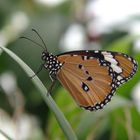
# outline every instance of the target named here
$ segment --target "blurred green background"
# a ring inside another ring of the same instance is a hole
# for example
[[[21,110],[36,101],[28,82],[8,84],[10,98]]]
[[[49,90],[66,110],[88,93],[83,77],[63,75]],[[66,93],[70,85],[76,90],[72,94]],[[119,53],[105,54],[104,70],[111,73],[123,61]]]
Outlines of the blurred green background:
[[[129,1],[124,0],[115,2],[111,0],[86,0],[23,0],[0,0],[0,46],[4,46],[7,47],[19,56],[24,61],[36,72],[41,64],[41,51],[40,47],[25,39],[19,39],[20,36],[25,36],[30,38],[41,44],[41,42],[33,31],[31,31],[32,28],[36,29],[46,43],[49,51],[55,54],[57,54],[71,50],[88,49],[92,50],[97,49],[107,50],[121,52],[125,53],[135,58],[140,64],[140,41],[139,37],[140,33],[140,10],[136,7],[140,4],[139,0]],[[7,54],[1,52],[0,57],[0,129],[12,138],[20,140],[64,140],[66,139],[54,116],[44,102],[41,96],[31,82],[30,78],[25,73]],[[137,73],[132,80],[119,88],[116,93],[111,102],[102,110],[94,112],[85,111],[78,107],[69,94],[58,82],[53,90],[52,95],[54,99],[68,120],[77,136],[79,140],[140,140],[140,72],[138,68]],[[51,81],[46,70],[42,70],[38,75],[46,87],[50,87]],[[5,140],[5,138],[0,134],[0,140]]]

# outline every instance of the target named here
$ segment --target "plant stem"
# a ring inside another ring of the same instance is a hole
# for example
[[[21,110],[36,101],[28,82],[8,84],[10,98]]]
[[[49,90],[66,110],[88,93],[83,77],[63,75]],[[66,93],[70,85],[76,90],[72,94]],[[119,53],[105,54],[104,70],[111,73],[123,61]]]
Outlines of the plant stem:
[[[58,107],[50,95],[51,94],[47,95],[48,90],[47,92],[47,90],[43,84],[37,76],[35,76],[32,80],[33,83],[40,92],[43,97],[43,98],[45,102],[49,107],[54,114],[56,118],[56,119],[64,133],[68,140],[77,140],[77,138],[70,125],[63,114]],[[15,54],[11,51],[8,49],[4,47],[0,47],[1,48],[11,57],[15,60],[26,73],[29,77],[30,77],[35,74],[28,65]]]

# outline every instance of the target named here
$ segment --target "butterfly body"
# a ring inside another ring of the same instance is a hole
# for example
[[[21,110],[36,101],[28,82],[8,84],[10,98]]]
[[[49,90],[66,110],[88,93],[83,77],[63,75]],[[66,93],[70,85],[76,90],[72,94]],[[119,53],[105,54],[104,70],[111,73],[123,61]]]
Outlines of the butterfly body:
[[[61,83],[70,93],[79,106],[91,111],[93,110],[97,110],[103,108],[111,99],[116,90],[116,88],[130,79],[135,73],[137,69],[137,64],[135,60],[131,57],[125,54],[121,53],[106,51],[88,50],[84,50],[86,51],[76,51],[68,52],[61,54],[55,56],[55,55],[50,54],[46,51],[45,50],[42,54],[42,59],[44,62],[44,67],[49,70],[49,72],[50,76],[54,75]]]
[[[62,63],[58,61],[57,56],[55,56],[51,54],[50,54],[46,51],[45,50],[42,54],[42,59],[44,62],[43,67],[44,65],[44,69],[45,67],[49,72],[50,75],[55,75],[55,77],[57,73],[60,68],[61,68],[62,64]]]

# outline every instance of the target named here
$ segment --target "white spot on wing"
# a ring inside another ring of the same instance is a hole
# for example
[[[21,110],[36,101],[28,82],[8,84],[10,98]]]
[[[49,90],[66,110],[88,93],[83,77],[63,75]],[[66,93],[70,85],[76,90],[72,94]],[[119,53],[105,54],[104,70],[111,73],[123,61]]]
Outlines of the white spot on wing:
[[[111,64],[115,64],[115,66],[118,62],[113,58],[107,56],[109,55],[105,56],[104,55],[105,60],[111,63]],[[113,57],[114,56],[110,55],[111,56]]]
[[[96,50],[93,52],[97,53],[100,51]]]
[[[106,55],[111,55],[111,53],[109,52],[104,51],[104,52],[101,53],[105,56]]]
[[[87,56],[84,56],[84,60],[87,60]]]
[[[122,78],[123,77],[119,76],[116,78],[120,81]]]
[[[111,67],[115,72],[120,73],[122,72],[122,70],[119,66],[112,64],[111,63]]]
[[[88,89],[87,85],[86,87],[85,85],[84,90],[87,91]]]
[[[94,57],[90,57],[89,59],[94,59]]]
[[[114,71],[117,73],[121,73],[122,71],[122,70],[118,65],[117,67],[118,62],[114,59],[112,54],[109,52],[102,52],[103,56],[104,54],[104,59],[109,62],[111,63],[111,67],[113,70]],[[119,76],[119,78],[120,78],[120,77]]]

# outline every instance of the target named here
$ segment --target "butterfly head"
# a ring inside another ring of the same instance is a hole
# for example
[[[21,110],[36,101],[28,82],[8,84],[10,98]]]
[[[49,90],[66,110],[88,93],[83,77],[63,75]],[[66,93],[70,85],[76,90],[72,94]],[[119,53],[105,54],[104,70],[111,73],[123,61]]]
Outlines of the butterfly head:
[[[49,70],[49,73],[50,75],[55,74],[56,76],[56,74],[61,67],[62,65],[63,64],[58,61],[57,56],[56,56],[52,54],[47,51],[43,51],[42,54],[42,59],[44,62],[44,67]]]
[[[51,53],[50,55],[49,52],[46,50],[42,52],[42,60],[44,61],[48,61],[50,57]]]

